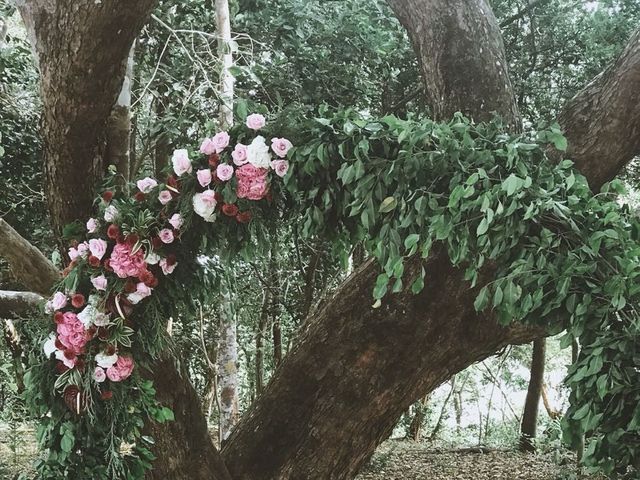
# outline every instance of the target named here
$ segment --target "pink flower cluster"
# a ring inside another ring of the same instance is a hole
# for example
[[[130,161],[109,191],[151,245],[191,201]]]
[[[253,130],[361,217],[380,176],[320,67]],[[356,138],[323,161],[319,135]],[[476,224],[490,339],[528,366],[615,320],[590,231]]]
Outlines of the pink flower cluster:
[[[109,264],[118,277],[122,278],[133,277],[137,277],[146,270],[146,265],[144,261],[144,251],[141,249],[134,253],[132,251],[132,247],[125,243],[117,243],[115,246],[111,255]]]
[[[260,200],[264,198],[268,192],[268,185],[267,180],[268,170],[262,168],[258,168],[250,164],[245,164],[236,170],[237,186],[237,196],[240,198],[245,198],[251,200]]]
[[[106,375],[110,380],[114,382],[118,382],[122,381],[126,379],[132,374],[134,367],[134,362],[132,356],[128,356],[120,355],[115,364],[106,370]]]

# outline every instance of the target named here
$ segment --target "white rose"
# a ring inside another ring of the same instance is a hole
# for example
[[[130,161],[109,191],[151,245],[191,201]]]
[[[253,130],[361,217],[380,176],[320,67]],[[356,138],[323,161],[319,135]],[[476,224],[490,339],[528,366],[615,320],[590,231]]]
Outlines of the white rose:
[[[269,148],[266,143],[264,137],[258,135],[247,147],[247,161],[257,168],[263,168],[268,169],[271,162],[271,156],[269,152]]]

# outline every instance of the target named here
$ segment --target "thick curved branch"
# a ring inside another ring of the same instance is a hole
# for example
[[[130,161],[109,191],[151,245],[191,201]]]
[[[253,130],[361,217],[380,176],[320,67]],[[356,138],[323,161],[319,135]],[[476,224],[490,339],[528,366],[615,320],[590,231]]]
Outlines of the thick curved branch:
[[[19,282],[29,289],[43,295],[48,295],[52,287],[60,278],[60,273],[47,257],[43,256],[42,252],[30,243],[11,227],[7,222],[0,218],[0,244],[2,248],[0,255],[8,261],[13,274]]]
[[[387,0],[397,17],[407,30],[418,58],[429,103],[436,119],[450,119],[455,112],[460,111],[478,121],[491,119],[496,112],[509,124],[515,126],[519,125],[519,116],[509,76],[502,38],[496,18],[486,0]]]
[[[565,131],[569,146],[566,157],[575,161],[577,167],[589,180],[589,184],[594,191],[598,191],[602,184],[614,178],[627,163],[640,153],[640,29],[633,34],[624,51],[612,65],[598,76],[569,102],[563,109],[559,118],[559,122]]]
[[[0,318],[10,318],[21,315],[42,305],[44,298],[37,294],[32,292],[10,291],[0,291]]]

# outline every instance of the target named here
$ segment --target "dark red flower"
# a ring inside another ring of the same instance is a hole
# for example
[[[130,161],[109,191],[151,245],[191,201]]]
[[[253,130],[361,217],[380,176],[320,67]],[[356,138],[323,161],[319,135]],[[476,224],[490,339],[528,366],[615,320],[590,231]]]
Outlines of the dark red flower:
[[[55,367],[57,373],[60,374],[64,373],[65,372],[70,369],[61,361],[57,361]]]
[[[224,204],[222,207],[222,212],[227,216],[234,217],[238,214],[239,210],[236,204]]]
[[[57,311],[54,315],[54,321],[56,324],[60,324],[64,322],[64,317],[63,312]]]
[[[89,265],[95,268],[99,267],[100,265],[100,259],[92,255],[90,257],[89,255],[88,261]]]
[[[147,286],[151,287],[152,288],[156,288],[158,286],[159,282],[157,277],[154,277],[152,281]]]
[[[146,198],[144,193],[140,191],[139,191],[135,193],[134,198],[136,201],[141,202],[145,200],[145,198]]]
[[[164,245],[160,238],[156,236],[151,239],[152,244],[153,248],[157,250],[161,248]]]
[[[70,350],[65,350],[64,353],[64,357],[70,360],[74,359],[76,357],[76,353]]]
[[[99,327],[98,330],[98,338],[103,341],[106,341],[109,337],[109,332],[107,328],[105,327]]]
[[[110,344],[106,347],[105,351],[109,356],[115,354],[117,350],[115,346],[111,344]]]
[[[166,185],[175,189],[178,189],[178,182],[176,178],[172,175],[170,175],[167,179],[166,183]]]
[[[139,238],[137,234],[130,234],[126,236],[125,241],[130,247],[133,247],[139,240]]]
[[[101,393],[101,399],[105,401],[111,400],[113,397],[113,392],[110,390],[106,390],[102,392]]]
[[[209,165],[214,169],[217,167],[220,161],[220,158],[218,154],[216,153],[214,153],[209,156],[208,161]]]
[[[103,268],[107,271],[110,272],[114,271],[113,270],[110,265],[110,259],[106,259],[103,264]]]
[[[247,224],[251,221],[252,217],[252,213],[249,211],[244,211],[246,212],[241,212],[236,215],[236,220],[240,223]]]
[[[113,191],[104,191],[102,195],[103,200],[107,203],[109,203],[112,199],[114,195]]]
[[[89,327],[86,332],[89,339],[93,338],[95,336],[98,329],[99,328],[94,325],[93,325]]]
[[[56,338],[55,343],[56,348],[59,350],[64,350],[65,347],[64,346],[60,341],[58,338]]]
[[[150,271],[146,270],[140,274],[139,279],[142,282],[146,285],[153,288],[152,285],[154,283],[155,277]]]
[[[85,305],[85,298],[83,294],[77,293],[72,296],[71,300],[72,306],[78,309]]]
[[[128,279],[124,286],[124,291],[127,293],[131,293],[135,292],[137,287],[135,282],[133,281],[134,280]]]
[[[177,260],[175,254],[171,253],[172,254],[168,254],[166,258],[167,265],[171,266],[175,264],[176,264]]]
[[[107,237],[114,240],[117,239],[120,233],[120,231],[118,225],[114,224],[110,224],[108,228],[107,229]]]

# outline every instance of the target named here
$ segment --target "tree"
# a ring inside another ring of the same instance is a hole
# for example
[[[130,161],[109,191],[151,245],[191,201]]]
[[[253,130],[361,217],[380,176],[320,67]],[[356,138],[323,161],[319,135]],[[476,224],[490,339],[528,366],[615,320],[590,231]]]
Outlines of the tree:
[[[489,355],[507,344],[528,342],[544,333],[540,329],[518,325],[501,328],[491,316],[474,312],[473,293],[439,247],[424,264],[415,260],[407,270],[415,276],[423,266],[428,273],[426,289],[417,296],[406,291],[388,298],[380,309],[368,308],[378,267],[370,260],[343,285],[321,311],[308,320],[306,330],[253,409],[240,424],[222,452],[235,478],[351,478],[409,405],[466,366]],[[45,64],[74,51],[73,57],[58,60],[103,76],[99,79],[62,75],[71,69],[43,67],[44,129],[52,216],[58,232],[67,221],[88,215],[97,161],[88,166],[85,158],[96,158],[100,126],[105,122],[120,87],[128,49],[148,11],[139,1],[134,11],[114,2],[81,2],[79,7],[90,21],[88,30],[80,27],[71,40],[82,48],[63,48],[70,39],[47,33],[53,22],[33,21],[47,16],[49,6],[34,2],[22,6],[25,19],[35,30],[36,50],[48,53],[40,58]],[[430,80],[441,96],[431,95],[439,117],[461,108],[476,119],[487,118],[494,109],[515,125],[518,117],[508,84],[498,25],[485,1],[464,2],[393,1],[392,5],[409,31],[420,57],[423,73],[438,72],[441,78]],[[638,143],[629,132],[638,131],[640,113],[625,107],[637,100],[640,45],[640,34],[636,34],[616,64],[601,76],[571,103],[561,119],[572,145],[573,158],[595,188],[616,174],[618,168],[638,151]],[[177,411],[176,422],[156,431],[159,457],[154,477],[178,478],[188,470],[193,478],[225,478],[225,474],[207,435],[203,416],[186,381],[178,375],[170,362],[157,368],[154,373],[161,398]],[[431,52],[449,51],[444,45],[453,38],[460,60],[441,62]],[[114,42],[106,33],[116,18],[129,42]],[[56,90],[73,93],[63,107],[70,115],[60,115]],[[56,15],[69,19],[71,9],[56,3]],[[101,54],[87,61],[85,54],[99,42]],[[465,55],[486,43],[487,55]],[[614,153],[604,148],[610,141],[617,141]],[[400,368],[407,373],[404,379],[394,375]],[[442,284],[447,288],[447,298],[441,298]],[[81,190],[84,204],[73,194]],[[425,41],[418,32],[428,35],[440,29]],[[45,37],[47,46],[38,45]],[[60,134],[68,126],[70,133]]]
[[[545,347],[546,341],[543,337],[533,341],[533,350],[530,369],[530,377],[522,420],[521,429],[520,449],[523,451],[535,451],[535,446],[533,442],[536,436],[539,403],[542,392],[544,381],[545,357]]]

